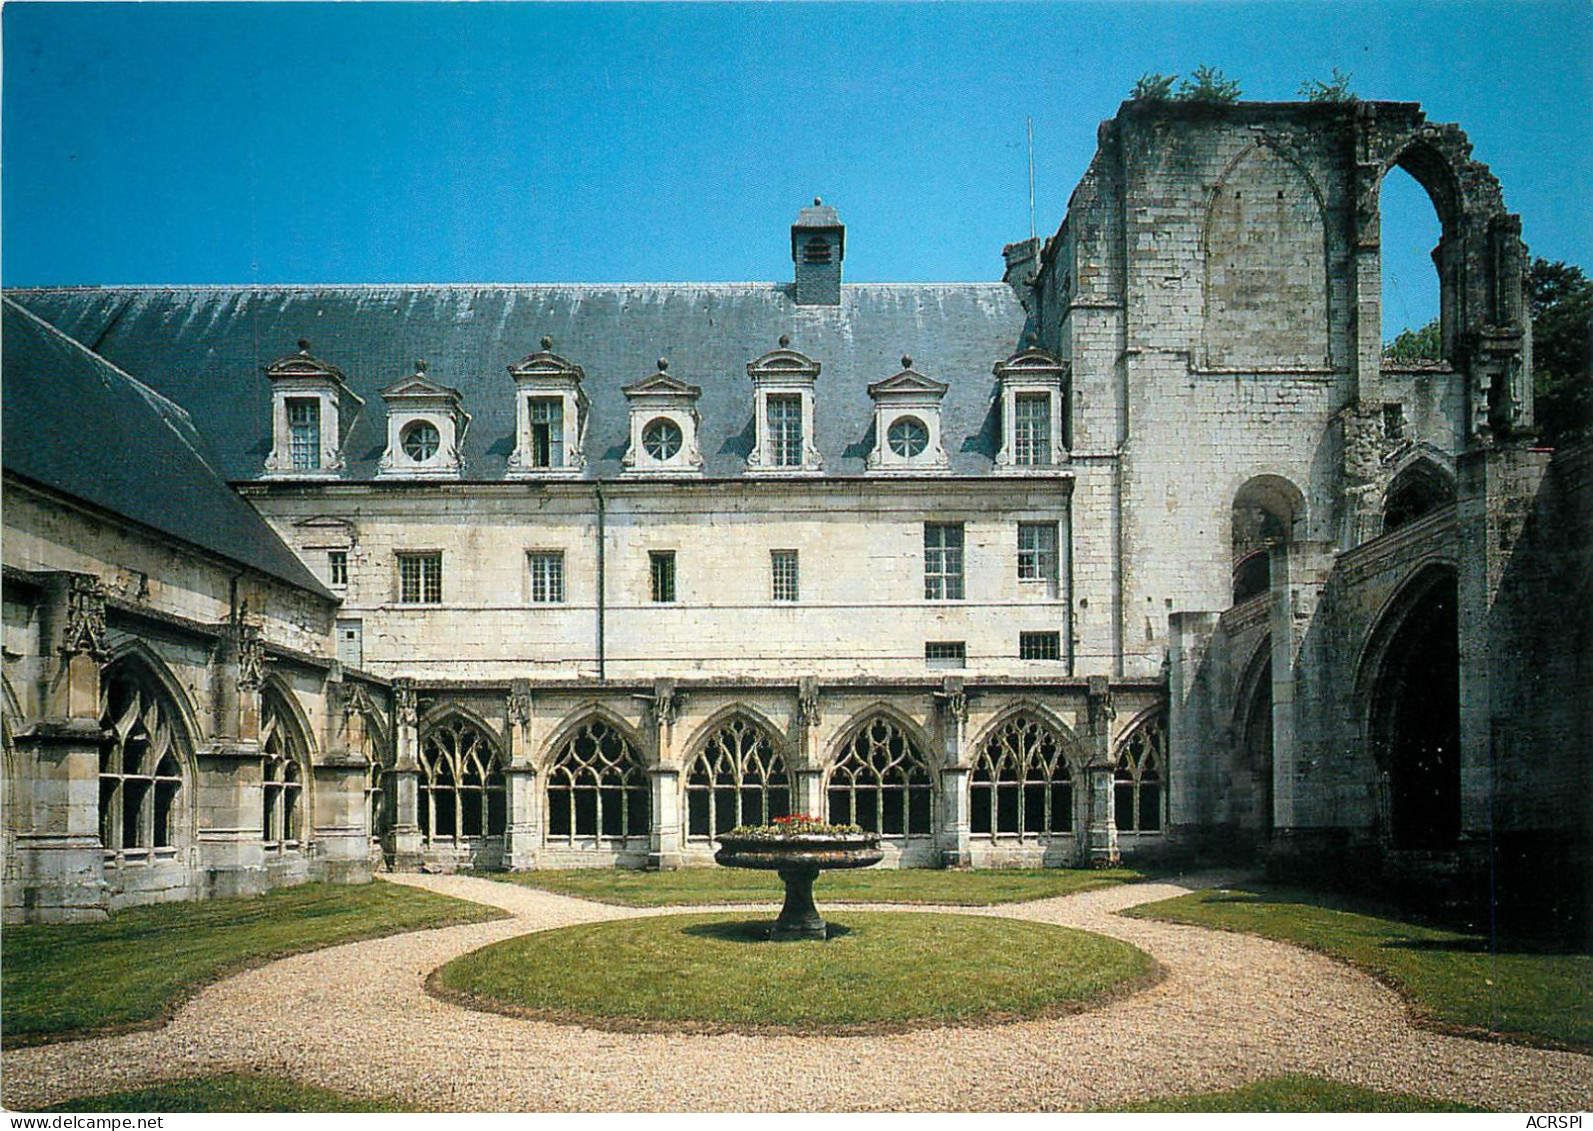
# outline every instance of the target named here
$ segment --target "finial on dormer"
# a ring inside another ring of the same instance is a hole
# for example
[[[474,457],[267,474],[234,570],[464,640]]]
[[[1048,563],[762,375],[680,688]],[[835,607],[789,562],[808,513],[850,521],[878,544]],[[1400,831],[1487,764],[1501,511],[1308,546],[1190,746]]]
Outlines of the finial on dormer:
[[[545,335],[540,340],[541,348],[545,351],[551,351],[553,343],[551,336]]]
[[[416,376],[422,376],[427,372],[428,364],[425,359],[417,359],[415,363]]]
[[[657,367],[660,373],[667,371],[669,363],[666,358],[659,358],[657,362]]]
[[[311,344],[309,340],[304,338],[299,338],[297,344],[300,354],[304,356],[309,356],[311,351]]]
[[[815,195],[814,200],[814,207],[822,206],[822,201],[821,197]]]
[[[911,356],[903,354],[901,361],[904,370],[912,368],[913,360]]]
[[[788,334],[783,334],[779,337],[778,342],[780,348],[788,348],[790,345],[791,339]]]

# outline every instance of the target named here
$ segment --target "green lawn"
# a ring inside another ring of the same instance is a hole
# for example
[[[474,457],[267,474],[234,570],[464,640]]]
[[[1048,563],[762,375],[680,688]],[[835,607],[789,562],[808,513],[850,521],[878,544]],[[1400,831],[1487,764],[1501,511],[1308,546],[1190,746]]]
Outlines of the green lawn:
[[[136,1089],[79,1098],[41,1109],[45,1112],[76,1113],[203,1113],[400,1112],[409,1110],[393,1099],[367,1100],[275,1077],[249,1074],[227,1074],[160,1083]]]
[[[652,917],[570,927],[506,940],[457,959],[434,972],[428,986],[442,996],[479,1007],[602,1028],[683,1031],[869,1032],[929,1024],[976,1023],[1069,1012],[1148,984],[1160,975],[1153,959],[1126,943],[1078,930],[1001,918],[922,912],[845,911],[831,917],[844,931],[825,941],[762,942],[770,917],[730,912]]]
[[[1497,956],[1491,955],[1485,938],[1412,923],[1352,909],[1353,905],[1324,896],[1288,891],[1203,891],[1131,909],[1127,914],[1251,933],[1316,949],[1360,966],[1404,992],[1424,1019],[1438,1026],[1475,1034],[1490,1033],[1535,1043],[1550,1043],[1585,1049],[1593,1046],[1593,955],[1539,952],[1505,944]]]
[[[312,884],[277,890],[254,899],[221,899],[147,906],[119,912],[103,923],[6,927],[0,973],[0,1031],[7,1046],[151,1023],[165,1017],[199,988],[232,972],[274,958],[367,937],[504,917],[498,910],[394,884],[375,882],[359,886]]]
[[[815,899],[822,905],[828,902],[892,903],[979,906],[1049,898],[1142,879],[1142,873],[1129,869],[998,869],[971,871],[877,869],[825,872],[815,885]],[[784,888],[776,873],[714,866],[658,872],[613,868],[475,874],[490,878],[600,902],[630,906],[667,906],[782,902]]]
[[[1129,1105],[1113,1110],[1127,1112],[1187,1113],[1192,1112],[1255,1113],[1372,1113],[1473,1112],[1485,1110],[1406,1094],[1382,1092],[1305,1075],[1288,1075],[1266,1079],[1241,1087],[1225,1091],[1167,1098]]]

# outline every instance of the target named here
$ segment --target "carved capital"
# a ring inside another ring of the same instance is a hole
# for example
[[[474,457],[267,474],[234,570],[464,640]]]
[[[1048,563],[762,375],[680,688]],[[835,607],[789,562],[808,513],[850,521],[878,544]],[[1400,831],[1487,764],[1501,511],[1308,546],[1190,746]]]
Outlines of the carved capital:
[[[258,626],[245,622],[241,622],[235,627],[238,667],[237,686],[242,691],[257,691],[263,682],[265,663],[265,645]]]
[[[673,679],[658,679],[654,681],[652,694],[645,697],[647,714],[652,723],[660,728],[671,727],[678,721],[680,712],[684,704],[685,696],[677,691]]]
[[[509,722],[513,725],[523,726],[529,723],[531,715],[531,694],[528,688],[517,688],[510,691],[506,700],[506,714]]]
[[[107,656],[104,639],[106,630],[105,590],[98,578],[89,575],[71,574],[66,597],[65,623],[59,650],[65,655],[86,654],[95,659],[102,660]]]
[[[935,696],[938,708],[947,717],[965,725],[968,719],[968,698],[966,692],[959,690],[953,691],[937,692]]]
[[[1088,681],[1087,701],[1089,726],[1092,733],[1098,735],[1104,735],[1108,733],[1111,721],[1116,717],[1115,707],[1109,683],[1105,677],[1091,676]]]

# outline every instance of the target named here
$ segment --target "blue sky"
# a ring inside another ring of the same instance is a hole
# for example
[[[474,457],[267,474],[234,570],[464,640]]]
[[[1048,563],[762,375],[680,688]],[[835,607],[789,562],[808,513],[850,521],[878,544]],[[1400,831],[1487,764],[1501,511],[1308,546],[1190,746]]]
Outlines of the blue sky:
[[[1140,73],[1218,65],[1254,99],[1293,98],[1302,80],[1345,69],[1361,97],[1423,101],[1432,119],[1460,122],[1502,181],[1534,253],[1593,267],[1593,4],[1572,3],[798,4],[7,4],[4,9],[3,275],[6,285],[145,283],[779,280],[789,277],[788,224],[815,193],[838,206],[847,225],[849,281],[997,279],[1001,244],[1029,234],[1025,117],[1034,118],[1037,229],[1053,232],[1094,149],[1096,123],[1111,116]],[[1428,255],[1438,225],[1413,186],[1388,191],[1388,323],[1425,322],[1437,304]]]

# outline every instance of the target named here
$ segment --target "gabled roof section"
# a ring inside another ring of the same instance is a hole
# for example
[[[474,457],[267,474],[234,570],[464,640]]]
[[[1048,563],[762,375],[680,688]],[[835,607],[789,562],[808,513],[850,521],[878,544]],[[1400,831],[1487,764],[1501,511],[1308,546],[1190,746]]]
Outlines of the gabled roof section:
[[[307,336],[315,341],[315,356],[343,372],[349,387],[367,401],[344,440],[345,481],[374,480],[389,438],[377,392],[412,372],[414,358],[425,357],[458,388],[475,417],[462,454],[473,479],[502,480],[516,442],[514,382],[504,381],[506,368],[565,374],[578,367],[590,406],[584,445],[587,477],[617,478],[630,440],[630,405],[621,389],[661,354],[702,388],[700,441],[708,477],[740,477],[751,447],[753,400],[745,367],[787,334],[824,370],[817,392],[814,438],[829,476],[865,475],[874,411],[867,385],[894,370],[905,352],[950,386],[943,403],[944,438],[954,475],[989,471],[1000,440],[991,413],[992,363],[1013,354],[1025,327],[1025,313],[1008,286],[995,283],[842,285],[838,307],[798,307],[786,283],[384,286],[150,287],[37,289],[8,292],[17,302],[186,408],[212,448],[225,479],[257,480],[271,447],[272,393],[263,368],[291,342]]]
[[[876,397],[882,394],[923,393],[938,396],[944,395],[949,386],[914,370],[912,356],[904,356],[901,360],[903,369],[893,376],[872,384],[867,388],[871,397]]]
[[[578,382],[585,377],[582,367],[552,352],[553,341],[548,335],[541,339],[541,349],[523,358],[508,367],[510,374],[517,378],[546,378],[551,377],[570,378]]]
[[[668,363],[661,358],[658,372],[623,387],[622,391],[627,397],[652,396],[673,396],[695,398],[700,397],[702,391],[700,387],[690,384],[666,372]]]
[[[438,383],[426,376],[428,365],[424,360],[417,360],[413,374],[379,390],[379,394],[385,399],[422,398],[444,398],[458,400],[461,395],[458,390]]]
[[[7,298],[3,300],[3,460],[6,471],[331,600],[337,600],[286,547],[267,523],[218,476],[183,410]]]

